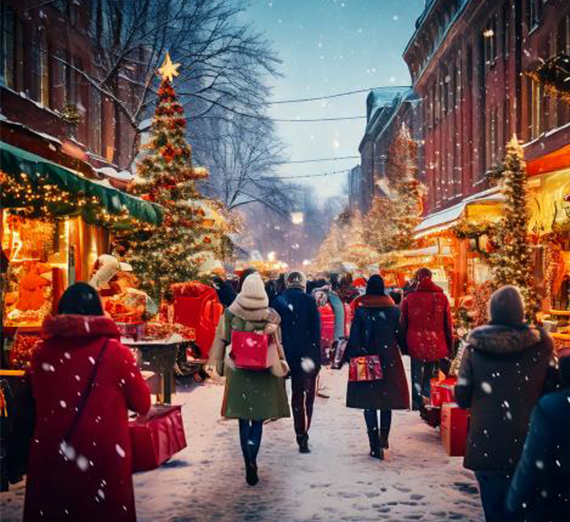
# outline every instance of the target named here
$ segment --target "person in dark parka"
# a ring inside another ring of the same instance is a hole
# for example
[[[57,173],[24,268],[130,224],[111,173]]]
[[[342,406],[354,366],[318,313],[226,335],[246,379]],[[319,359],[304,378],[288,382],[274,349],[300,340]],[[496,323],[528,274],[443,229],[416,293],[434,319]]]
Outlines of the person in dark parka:
[[[291,272],[286,278],[287,288],[283,295],[274,300],[273,306],[281,317],[282,338],[287,361],[291,369],[292,403],[295,430],[300,452],[309,454],[308,433],[311,423],[316,392],[316,381],[321,365],[321,326],[320,317],[315,299],[310,295],[306,293],[307,280],[304,274],[300,272]]]
[[[362,382],[349,382],[347,392],[347,407],[363,409],[369,437],[371,457],[382,459],[387,448],[393,409],[409,409],[409,392],[400,350],[404,343],[400,330],[400,311],[391,298],[384,294],[384,282],[381,276],[373,275],[368,281],[365,295],[361,297],[351,329],[349,341],[345,354],[345,362],[352,358],[367,355],[379,355],[384,376],[381,380]],[[378,424],[378,410],[380,410],[380,431]]]
[[[519,520],[526,522],[567,522],[570,514],[570,349],[565,349],[560,354],[560,375],[564,389],[544,396],[533,411],[529,431],[522,454],[514,475],[507,498],[508,511],[519,516]]]
[[[489,306],[490,323],[474,329],[469,338],[460,367],[455,393],[457,403],[463,408],[472,408],[464,462],[465,467],[474,471],[479,482],[481,498],[487,522],[502,522],[505,518],[504,502],[511,478],[521,455],[529,424],[530,415],[543,390],[553,349],[552,339],[544,330],[527,326],[524,321],[524,303],[518,287],[504,286],[491,295]]]

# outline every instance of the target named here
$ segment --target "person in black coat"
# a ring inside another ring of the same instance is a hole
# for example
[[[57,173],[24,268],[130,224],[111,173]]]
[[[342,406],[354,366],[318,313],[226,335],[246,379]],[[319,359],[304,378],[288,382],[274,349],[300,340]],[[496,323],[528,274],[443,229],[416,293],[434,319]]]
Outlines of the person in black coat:
[[[516,469],[507,497],[507,510],[518,516],[520,521],[531,522],[567,522],[570,518],[570,349],[564,349],[560,355],[559,371],[564,389],[544,396],[533,411],[529,431],[521,458]]]
[[[489,304],[490,323],[473,330],[468,339],[459,371],[455,394],[456,401],[461,408],[470,408],[470,420],[464,462],[465,467],[474,471],[480,487],[480,494],[487,522],[505,522],[505,499],[511,479],[522,452],[532,410],[544,391],[553,349],[553,342],[548,333],[541,329],[527,326],[524,317],[524,303],[519,290],[513,286],[503,286],[492,295]]]
[[[307,279],[302,272],[291,272],[286,279],[287,288],[284,293],[273,301],[273,306],[282,318],[281,327],[284,348],[287,360],[291,370],[292,392],[292,405],[295,430],[300,452],[309,453],[308,438],[308,432],[310,427],[316,390],[316,381],[321,365],[321,327],[320,316],[315,299],[306,292]]]
[[[385,295],[384,282],[380,275],[373,275],[367,283],[366,294],[361,297],[351,328],[350,336],[343,361],[348,362],[352,358],[368,355],[379,355],[383,376],[381,380],[348,383],[347,394],[347,407],[363,409],[369,438],[371,456],[380,459],[384,458],[384,450],[389,447],[388,439],[392,420],[392,410],[397,409],[409,410],[409,392],[400,350],[405,344],[399,328],[400,311],[391,298]],[[378,419],[378,411],[380,411],[380,430]]]

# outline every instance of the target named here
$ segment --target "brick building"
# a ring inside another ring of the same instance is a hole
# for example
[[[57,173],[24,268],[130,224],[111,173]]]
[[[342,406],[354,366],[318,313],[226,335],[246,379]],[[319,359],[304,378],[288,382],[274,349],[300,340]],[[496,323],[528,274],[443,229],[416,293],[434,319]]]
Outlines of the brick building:
[[[530,165],[546,155],[554,153],[570,143],[570,107],[560,100],[546,96],[542,87],[525,75],[541,62],[561,53],[570,54],[570,3],[566,0],[428,0],[424,11],[416,24],[416,29],[404,53],[412,78],[412,86],[423,102],[423,121],[426,182],[428,190],[426,211],[430,214],[450,207],[487,188],[486,174],[502,160],[506,143],[514,133],[524,142],[526,158]]]
[[[374,196],[382,190],[383,182],[387,180],[388,157],[389,149],[396,134],[404,123],[408,128],[412,138],[421,143],[422,137],[422,129],[421,106],[419,98],[411,88],[407,87],[385,87],[372,90],[367,97],[367,122],[364,136],[359,146],[361,157],[361,166],[359,170],[351,172],[350,182],[352,199],[361,211],[366,213]],[[423,177],[423,159],[420,152],[418,159],[420,177]]]
[[[132,156],[135,133],[123,114],[117,108],[116,103],[101,94],[80,71],[95,76],[95,47],[90,37],[95,20],[91,2],[85,0],[59,1],[38,4],[35,0],[3,0],[0,6],[1,39],[0,58],[0,106],[2,117],[1,137],[3,141],[65,166],[81,171],[87,175],[93,174],[93,168],[112,166],[119,170],[128,168]],[[76,108],[81,118],[75,129],[66,124],[61,113],[68,104]],[[136,100],[135,88],[124,85],[121,89],[131,89],[131,99]]]

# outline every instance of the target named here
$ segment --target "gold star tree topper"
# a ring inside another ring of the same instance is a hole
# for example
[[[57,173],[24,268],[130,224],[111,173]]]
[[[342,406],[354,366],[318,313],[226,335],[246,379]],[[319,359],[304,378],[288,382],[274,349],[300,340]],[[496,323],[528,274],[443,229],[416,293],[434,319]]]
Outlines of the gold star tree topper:
[[[159,74],[161,75],[163,80],[168,80],[172,83],[173,78],[179,75],[178,69],[181,65],[178,63],[174,64],[171,60],[169,53],[170,52],[166,52],[166,56],[164,61],[162,65],[158,70]]]

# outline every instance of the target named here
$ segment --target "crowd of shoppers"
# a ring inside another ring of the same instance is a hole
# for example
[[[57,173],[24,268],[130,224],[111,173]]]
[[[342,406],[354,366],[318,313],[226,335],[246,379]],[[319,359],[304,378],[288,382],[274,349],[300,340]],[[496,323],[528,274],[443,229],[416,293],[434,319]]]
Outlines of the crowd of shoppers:
[[[380,274],[369,277],[363,292],[347,277],[309,282],[301,271],[266,282],[253,269],[243,274],[236,287],[221,279],[216,284],[226,306],[210,353],[212,365],[225,380],[222,416],[237,420],[247,483],[253,487],[259,480],[257,461],[265,422],[291,416],[300,453],[310,453],[309,434],[314,408],[317,380],[322,365],[320,300],[323,292],[335,315],[334,339],[337,346],[347,345],[339,354],[337,369],[356,360],[378,361],[375,378],[355,379],[350,367],[346,398],[347,407],[363,410],[371,457],[382,460],[389,445],[393,410],[410,410],[410,395],[402,357],[411,357],[412,409],[422,409],[430,396],[430,379],[454,353],[453,325],[449,301],[428,270],[422,268],[404,289],[387,289]],[[86,283],[76,283],[61,298],[57,314],[44,322],[42,347],[36,353],[29,371],[36,412],[35,431],[30,449],[24,517],[25,522],[66,519],[136,521],[127,411],[144,414],[150,409],[150,393],[129,349],[120,344],[118,326],[104,315],[98,293]],[[523,298],[517,288],[505,285],[494,293],[489,302],[489,323],[473,330],[467,340],[454,393],[459,406],[471,410],[464,464],[477,477],[486,521],[565,522],[570,512],[570,349],[559,353],[559,375],[553,369],[553,343],[547,331],[526,323]],[[236,367],[232,344],[239,334],[261,335],[268,339],[266,371]],[[353,315],[348,336],[345,321],[349,309]],[[286,392],[286,378],[291,381],[291,407]]]

